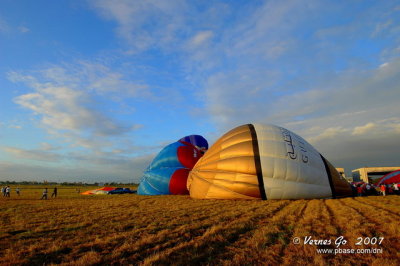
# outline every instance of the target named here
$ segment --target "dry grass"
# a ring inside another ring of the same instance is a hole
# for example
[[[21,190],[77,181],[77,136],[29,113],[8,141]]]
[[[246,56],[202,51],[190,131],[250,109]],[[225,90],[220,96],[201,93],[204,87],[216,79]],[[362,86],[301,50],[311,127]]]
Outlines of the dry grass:
[[[400,196],[354,198],[321,200],[243,201],[215,200],[194,200],[186,196],[139,196],[135,195],[89,196],[78,195],[73,188],[60,188],[58,199],[39,200],[42,189],[23,187],[21,196],[12,195],[11,199],[0,198],[0,265],[26,265],[51,264],[84,265],[122,264],[163,265],[167,264],[182,265],[202,264],[219,265],[328,265],[368,264],[375,265],[400,265],[399,223],[400,219]],[[292,238],[310,236],[314,239],[335,239],[342,235],[349,242],[341,248],[383,248],[383,254],[318,254],[317,248],[335,248],[334,243],[326,245],[314,245],[294,244]],[[355,245],[357,237],[385,237],[380,246]]]

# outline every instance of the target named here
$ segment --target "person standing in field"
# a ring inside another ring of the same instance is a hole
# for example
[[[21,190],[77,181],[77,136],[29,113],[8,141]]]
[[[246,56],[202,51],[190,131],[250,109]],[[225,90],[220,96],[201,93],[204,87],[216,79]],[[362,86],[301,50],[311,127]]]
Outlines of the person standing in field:
[[[399,195],[399,184],[395,183],[393,184],[394,192],[396,195]]]
[[[54,187],[53,192],[51,196],[52,199],[54,195],[55,199],[57,196],[57,187]]]
[[[6,197],[10,197],[11,188],[8,186],[6,188]]]
[[[48,190],[46,187],[43,191],[43,196],[42,194],[41,200],[44,199],[48,200],[47,199],[47,196]]]
[[[3,197],[5,197],[5,187],[2,187],[1,190],[2,195],[3,193]]]
[[[380,187],[381,191],[383,196],[386,196],[386,187],[383,183]]]
[[[395,193],[393,191],[393,187],[392,186],[388,184],[387,187],[387,194],[390,194],[388,195]]]
[[[358,197],[359,196],[363,196],[363,189],[361,185],[360,184],[357,188]]]
[[[18,186],[16,189],[16,193],[19,197],[20,195],[20,188]]]

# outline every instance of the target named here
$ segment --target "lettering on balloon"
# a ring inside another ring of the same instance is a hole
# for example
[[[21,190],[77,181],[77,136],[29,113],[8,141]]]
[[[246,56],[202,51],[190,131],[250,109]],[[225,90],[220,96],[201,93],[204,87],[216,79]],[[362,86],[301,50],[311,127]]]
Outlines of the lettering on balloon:
[[[297,141],[298,145],[298,149],[300,153],[301,157],[301,161],[304,163],[308,163],[309,159],[307,155],[307,151],[305,148],[305,144],[303,140],[295,136],[292,136],[291,132],[284,128],[280,128],[283,138],[283,139],[286,143],[287,151],[287,155],[293,160],[297,159],[298,155],[298,153],[295,148],[297,147],[294,144],[294,137]]]
[[[294,160],[295,159],[297,158],[297,154],[295,152],[295,147],[293,143],[292,137],[289,131],[283,128],[280,128],[282,133],[283,138],[286,143],[287,149],[287,153],[290,158]]]
[[[305,145],[303,141],[299,140],[298,143],[299,141],[299,147],[301,152],[302,158],[303,163],[307,163],[308,161],[308,156],[306,154],[307,152],[305,148],[304,147]]]

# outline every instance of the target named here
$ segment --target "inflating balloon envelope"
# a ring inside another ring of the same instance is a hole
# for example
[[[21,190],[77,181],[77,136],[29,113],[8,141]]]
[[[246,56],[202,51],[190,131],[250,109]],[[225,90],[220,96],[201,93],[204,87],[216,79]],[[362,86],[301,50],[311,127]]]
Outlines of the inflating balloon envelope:
[[[189,172],[208,148],[208,144],[205,138],[199,135],[191,135],[183,138],[176,142],[170,144],[163,148],[153,160],[144,173],[138,189],[138,194],[143,195],[171,195],[188,194],[187,185],[187,180]]]
[[[248,124],[236,128],[223,135],[205,154],[196,164],[189,175],[187,185],[191,197],[202,199],[299,199],[322,198],[352,196],[351,186],[322,155],[304,139],[284,128],[272,125]]]

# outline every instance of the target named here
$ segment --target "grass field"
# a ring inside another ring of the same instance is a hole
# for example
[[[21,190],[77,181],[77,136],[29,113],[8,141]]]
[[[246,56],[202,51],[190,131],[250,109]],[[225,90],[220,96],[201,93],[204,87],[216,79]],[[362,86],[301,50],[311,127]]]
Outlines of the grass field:
[[[194,200],[187,196],[163,196],[107,195],[85,196],[77,194],[74,188],[59,187],[59,194],[57,199],[39,200],[42,191],[37,187],[23,187],[20,197],[16,196],[13,187],[11,199],[0,197],[0,265],[41,265],[45,264],[90,265],[128,264],[163,265],[167,264],[184,265],[206,264],[215,265],[361,265],[400,265],[400,196],[385,196],[340,199],[302,200],[241,201],[223,200]],[[335,240],[342,235],[347,242],[339,247],[343,250],[378,251],[373,254],[319,254],[317,249],[326,248],[332,251],[336,248]],[[305,238],[310,236],[315,240],[331,240],[331,243],[315,245],[304,244]],[[360,236],[365,243],[377,241],[382,243],[356,245]],[[297,236],[300,240],[300,244],[295,244]]]

